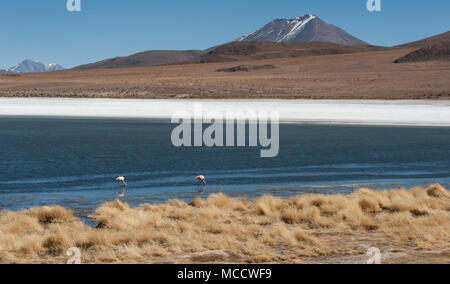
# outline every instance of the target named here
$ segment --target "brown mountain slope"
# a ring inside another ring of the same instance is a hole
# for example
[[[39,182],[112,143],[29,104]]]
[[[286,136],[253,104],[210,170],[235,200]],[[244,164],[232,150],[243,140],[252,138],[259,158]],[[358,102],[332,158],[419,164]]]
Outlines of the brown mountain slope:
[[[345,54],[368,51],[377,51],[386,50],[389,48],[373,46],[354,46],[342,45],[331,43],[312,42],[308,43],[298,42],[281,42],[259,41],[250,41],[246,42],[233,42],[222,45],[197,58],[182,63],[201,63],[224,62],[228,62],[248,60],[255,60],[281,58],[299,57],[325,55],[338,54]]]
[[[153,50],[139,53],[124,57],[118,57],[80,66],[73,68],[75,70],[107,69],[114,68],[141,67],[163,65],[185,61],[194,59],[204,54],[204,51],[194,50],[179,51],[173,50]]]
[[[17,73],[7,71],[3,70],[0,70],[0,76],[19,76],[19,74]]]
[[[394,63],[422,62],[429,61],[437,60],[450,61],[450,40],[449,42],[441,43],[428,46],[421,48],[406,55],[394,61]]]
[[[450,42],[450,31],[447,31],[447,32],[434,36],[417,41],[412,42],[401,45],[399,46],[402,47],[423,47],[435,44],[446,42]]]
[[[412,64],[392,64],[394,60],[415,50],[414,48],[392,48],[381,51],[331,55],[244,61],[238,63],[234,62],[182,65],[172,65],[132,68],[76,71],[68,70],[59,72],[23,74],[19,77],[7,76],[0,76],[0,97],[34,97],[139,98],[152,98],[156,99],[175,98],[209,99],[214,98],[241,98],[254,99],[258,98],[311,99],[450,99],[450,61],[436,61]],[[255,70],[248,72],[216,72],[216,70],[241,65],[261,66],[270,64],[278,68]]]

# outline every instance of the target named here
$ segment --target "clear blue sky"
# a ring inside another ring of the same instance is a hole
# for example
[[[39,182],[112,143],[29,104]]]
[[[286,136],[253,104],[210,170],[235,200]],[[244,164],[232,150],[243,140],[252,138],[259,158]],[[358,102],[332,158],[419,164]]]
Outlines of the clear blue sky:
[[[126,0],[81,0],[82,12],[67,12],[65,0],[0,0],[0,39],[0,69],[8,68],[25,59],[30,59],[46,63],[55,62],[62,65],[66,68],[107,58],[153,49],[203,49],[229,41],[258,28],[275,18],[289,18],[309,13],[316,14],[326,22],[339,26],[353,35],[372,44],[389,46],[419,39],[447,31],[450,25],[450,0],[382,0],[382,12],[369,13],[366,8],[366,0]]]

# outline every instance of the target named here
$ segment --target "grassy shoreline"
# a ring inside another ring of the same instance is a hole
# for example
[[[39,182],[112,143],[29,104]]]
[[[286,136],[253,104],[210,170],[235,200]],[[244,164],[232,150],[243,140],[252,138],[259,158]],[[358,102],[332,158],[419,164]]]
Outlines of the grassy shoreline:
[[[91,218],[97,224],[96,228],[90,227],[74,216],[73,212],[58,206],[35,208],[18,212],[0,211],[0,263],[63,263],[67,262],[66,250],[71,247],[79,248],[82,254],[81,263],[314,263],[338,263],[342,262],[359,263],[366,261],[368,247],[377,247],[382,251],[382,262],[450,262],[450,193],[439,185],[432,185],[427,188],[397,189],[379,191],[361,189],[350,195],[302,195],[284,199],[266,195],[253,201],[231,198],[221,194],[214,194],[205,199],[196,199],[189,203],[175,200],[159,205],[144,204],[134,209],[117,200],[107,203],[96,209]]]

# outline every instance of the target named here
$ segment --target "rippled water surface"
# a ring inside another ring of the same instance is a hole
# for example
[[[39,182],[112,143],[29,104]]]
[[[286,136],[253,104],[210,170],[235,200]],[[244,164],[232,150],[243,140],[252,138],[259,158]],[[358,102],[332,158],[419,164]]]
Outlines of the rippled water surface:
[[[36,206],[57,204],[70,208],[83,215],[99,205],[116,197],[118,186],[114,181],[116,176],[127,176],[128,190],[124,200],[134,206],[147,202],[156,203],[175,198],[189,201],[197,196],[198,185],[193,178],[199,174],[206,175],[208,183],[207,191],[203,196],[220,191],[232,196],[241,196],[251,198],[264,194],[283,196],[305,193],[349,193],[362,186],[376,189],[429,184],[439,182],[448,188],[450,184],[450,127],[413,127],[294,125],[280,125],[280,152],[277,158],[260,159],[260,148],[176,148],[171,144],[170,137],[174,125],[160,121],[138,120],[59,119],[14,118],[0,118],[0,210],[10,209],[14,210]]]

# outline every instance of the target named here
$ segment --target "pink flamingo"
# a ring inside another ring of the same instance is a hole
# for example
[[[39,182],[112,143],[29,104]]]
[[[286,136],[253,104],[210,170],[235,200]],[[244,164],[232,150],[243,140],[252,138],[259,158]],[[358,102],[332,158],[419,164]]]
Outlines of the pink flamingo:
[[[201,181],[202,185],[202,189],[198,192],[201,193],[205,192],[207,183],[206,184],[206,180],[204,176],[202,175],[198,175],[196,178],[200,184]]]
[[[116,180],[117,181],[120,183],[120,191],[118,193],[119,196],[122,197],[125,195],[125,190],[127,187],[127,185],[125,181],[125,177],[117,177]]]

